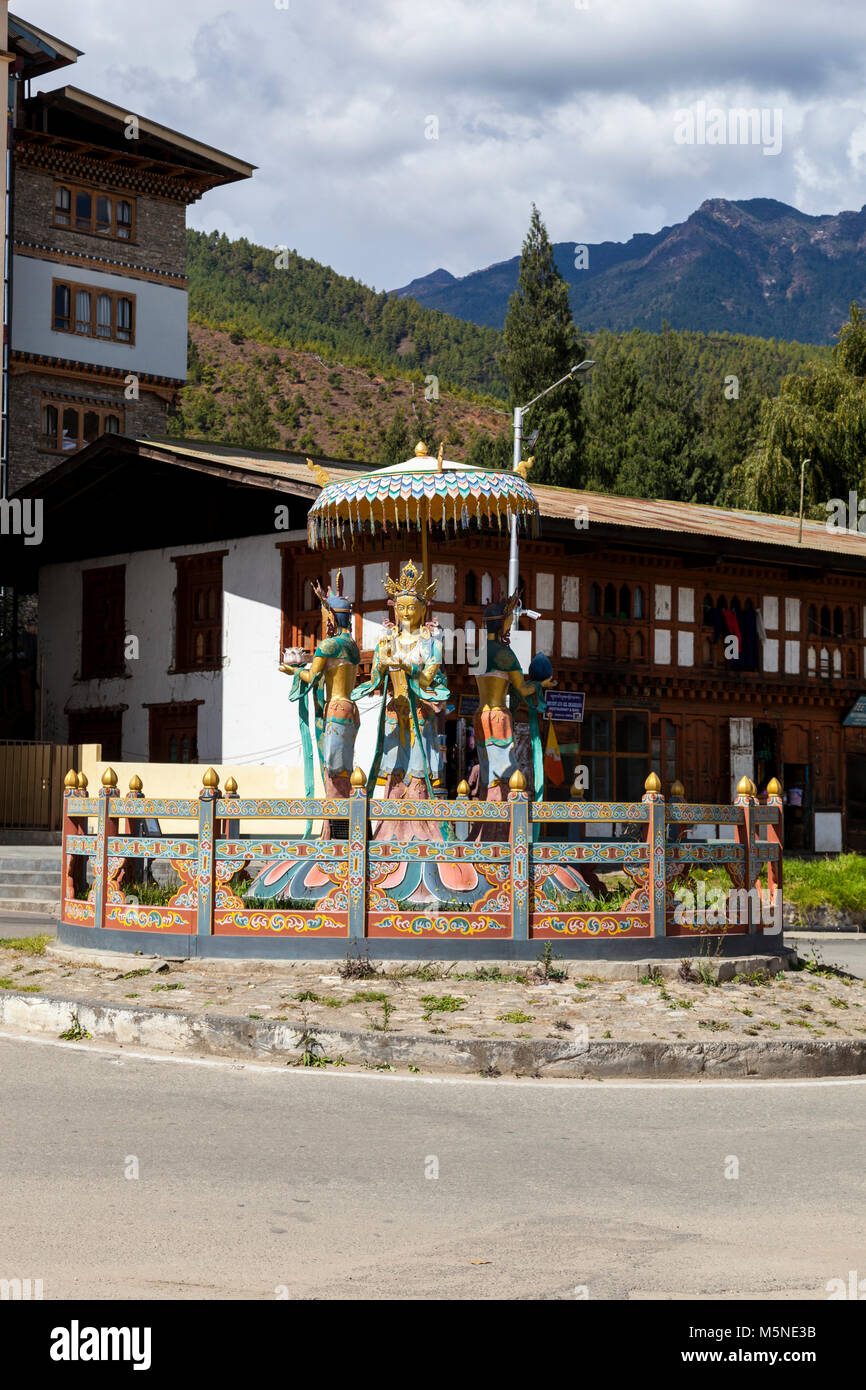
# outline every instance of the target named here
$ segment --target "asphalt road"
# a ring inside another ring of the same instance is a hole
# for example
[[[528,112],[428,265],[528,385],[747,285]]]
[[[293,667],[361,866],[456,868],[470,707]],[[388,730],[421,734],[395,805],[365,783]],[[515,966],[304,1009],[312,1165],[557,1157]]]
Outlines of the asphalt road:
[[[823,964],[837,968],[862,978],[866,978],[866,933],[785,933],[785,940],[787,944],[796,946],[800,955],[813,957]]]
[[[4,1037],[0,1039],[0,1278],[43,1278],[46,1298],[275,1298],[279,1289],[294,1299],[573,1299],[584,1288],[591,1299],[690,1297],[826,1298],[826,1281],[866,1269],[866,1083],[553,1083],[431,1080],[139,1058],[86,1043],[63,1045]]]

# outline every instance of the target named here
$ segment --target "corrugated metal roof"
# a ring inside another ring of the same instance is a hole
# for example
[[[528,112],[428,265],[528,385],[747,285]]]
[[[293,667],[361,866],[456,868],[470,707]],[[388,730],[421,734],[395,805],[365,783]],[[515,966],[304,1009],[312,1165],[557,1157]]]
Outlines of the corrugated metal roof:
[[[799,519],[664,500],[638,499],[536,485],[533,489],[538,500],[542,516],[560,519],[573,519],[578,507],[586,506],[590,524],[626,526],[666,533],[681,532],[771,545],[798,546]],[[859,556],[866,560],[866,534],[828,529],[826,524],[805,520],[801,549],[827,551]]]
[[[586,507],[590,524],[630,527],[668,535],[680,533],[856,556],[866,561],[866,534],[828,529],[822,522],[804,521],[802,544],[798,547],[799,519],[664,500],[639,499],[533,484],[542,518],[573,521],[579,507]],[[239,450],[235,447],[205,442],[149,438],[137,441],[141,446],[217,465],[224,464],[282,482],[317,485],[304,455],[273,451]],[[317,458],[315,462],[335,480],[371,471],[371,467],[350,461]]]

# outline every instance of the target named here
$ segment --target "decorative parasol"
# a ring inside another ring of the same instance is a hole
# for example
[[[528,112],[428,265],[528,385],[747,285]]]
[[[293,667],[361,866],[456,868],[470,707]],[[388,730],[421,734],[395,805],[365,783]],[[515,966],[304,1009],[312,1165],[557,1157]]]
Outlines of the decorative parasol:
[[[356,537],[387,531],[417,530],[421,532],[424,574],[428,573],[427,541],[434,528],[447,535],[450,527],[455,535],[474,526],[508,532],[514,522],[538,534],[538,503],[522,472],[496,472],[445,459],[443,445],[437,459],[428,455],[425,444],[418,443],[413,459],[344,481],[327,483],[308,514],[308,540],[311,548],[353,544]],[[310,464],[320,482],[324,471]]]

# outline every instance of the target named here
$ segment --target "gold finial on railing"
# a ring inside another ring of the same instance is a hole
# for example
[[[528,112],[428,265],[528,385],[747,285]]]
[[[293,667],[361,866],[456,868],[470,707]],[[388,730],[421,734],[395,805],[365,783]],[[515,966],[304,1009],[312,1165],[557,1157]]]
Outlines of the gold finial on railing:
[[[137,794],[143,791],[143,783],[140,777],[136,774],[134,774],[129,783],[129,791],[134,794]]]
[[[113,768],[109,767],[104,770],[101,780],[103,786],[107,788],[113,788],[117,786],[118,782],[117,775]]]
[[[777,778],[773,778],[769,783],[766,790],[769,797],[776,798],[781,798],[783,791],[781,784]]]
[[[651,772],[645,782],[645,792],[649,794],[657,794],[661,792],[662,786],[660,779],[655,772]]]
[[[464,798],[469,796],[470,790],[468,782],[464,779],[458,784],[457,793],[458,797]]]
[[[77,774],[77,785],[79,790],[86,792],[88,785],[88,779],[85,773],[82,771]]]
[[[356,766],[351,775],[350,783],[353,789],[360,789],[366,787],[366,776],[362,769]]]
[[[213,768],[209,768],[205,773],[203,777],[203,786],[206,788],[219,788],[219,778],[218,774]]]
[[[682,802],[685,798],[685,789],[683,785],[679,780],[675,780],[670,786],[669,795],[671,800]]]
[[[749,777],[744,776],[737,785],[737,797],[750,797],[756,795],[756,787]]]
[[[518,769],[511,777],[509,783],[511,791],[518,792],[525,791],[526,783],[523,773]]]
[[[225,790],[226,796],[230,798],[234,797],[237,793],[238,789],[238,785],[235,779],[231,776],[226,779]]]
[[[70,769],[65,776],[64,783],[65,787],[70,790],[78,788],[78,774],[74,769]]]

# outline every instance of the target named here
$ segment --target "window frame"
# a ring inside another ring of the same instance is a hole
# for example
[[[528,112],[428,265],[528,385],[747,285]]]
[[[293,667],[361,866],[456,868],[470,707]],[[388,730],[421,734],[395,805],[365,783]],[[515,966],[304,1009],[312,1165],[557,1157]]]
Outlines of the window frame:
[[[126,588],[126,565],[96,567],[81,571],[81,611],[80,680],[87,681],[121,677],[127,674],[124,652],[126,631],[125,616]],[[113,602],[118,610],[112,622],[98,611],[99,603]]]
[[[124,411],[120,402],[115,406],[103,406],[85,405],[49,398],[42,398],[40,405],[40,451],[65,455],[74,453],[85,447],[84,432],[84,419],[87,414],[97,413],[99,420],[99,429],[97,437],[103,434],[112,433],[122,434],[124,429]],[[64,418],[67,412],[76,412],[78,423],[75,448],[64,448]],[[50,409],[55,411],[56,417],[55,429],[52,443],[52,436],[45,428],[45,412]],[[111,418],[118,420],[118,430],[110,430],[106,428],[106,421]]]
[[[228,550],[181,556],[173,556],[172,561],[176,565],[174,655],[172,673],[190,673],[221,670],[223,665],[224,580],[223,562]],[[196,590],[213,586],[217,597],[214,616],[196,619],[194,608]],[[206,637],[208,632],[216,635],[211,650],[200,659],[196,657],[196,636]]]
[[[101,342],[111,342],[123,346],[135,347],[137,315],[137,295],[127,290],[118,291],[95,285],[55,277],[52,281],[51,304],[51,331],[86,338]],[[99,332],[98,305],[100,298],[105,296],[111,300],[111,314],[110,331],[108,335]],[[89,326],[86,332],[78,327],[77,299],[80,293],[86,293],[90,300]],[[129,337],[118,336],[118,310],[121,300],[130,304],[130,320]],[[65,291],[69,298],[69,313],[63,316],[69,327],[59,326],[56,308],[58,291]]]
[[[52,195],[52,225],[61,229],[97,237],[102,240],[115,240],[128,244],[136,242],[137,199],[134,195],[117,190],[55,178]],[[89,226],[80,226],[77,208],[79,196],[90,198]],[[100,199],[108,199],[110,207],[109,225],[103,229],[99,227],[99,203]],[[62,191],[69,196],[69,205],[67,209],[58,208],[58,194]],[[119,220],[118,211],[120,205],[129,208],[129,221]],[[128,228],[128,235],[123,234]]]

